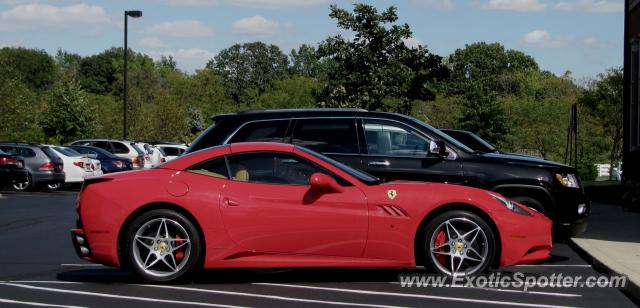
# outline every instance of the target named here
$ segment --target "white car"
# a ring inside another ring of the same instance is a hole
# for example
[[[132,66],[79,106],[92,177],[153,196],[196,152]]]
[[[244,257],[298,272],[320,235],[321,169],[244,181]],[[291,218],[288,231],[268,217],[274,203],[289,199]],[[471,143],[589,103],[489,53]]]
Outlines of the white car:
[[[162,163],[173,160],[174,159],[180,156],[186,151],[187,147],[186,145],[176,144],[156,144],[155,147],[160,151],[162,155],[161,162]]]
[[[144,142],[135,142],[134,145],[138,148],[144,151],[144,168],[151,168],[156,166],[160,164],[162,155],[159,150],[152,145]]]
[[[86,177],[93,176],[102,175],[101,164],[99,160],[89,158],[81,154],[70,148],[58,146],[51,146],[51,148],[55,153],[58,156],[63,160],[63,169],[65,173],[65,183],[78,183],[83,182]]]
[[[131,159],[133,165],[133,169],[139,169],[144,167],[145,165],[144,151],[137,146],[132,142],[119,140],[97,139],[88,139],[86,140],[80,140],[72,142],[70,145],[80,145],[97,147],[105,150],[119,157]]]

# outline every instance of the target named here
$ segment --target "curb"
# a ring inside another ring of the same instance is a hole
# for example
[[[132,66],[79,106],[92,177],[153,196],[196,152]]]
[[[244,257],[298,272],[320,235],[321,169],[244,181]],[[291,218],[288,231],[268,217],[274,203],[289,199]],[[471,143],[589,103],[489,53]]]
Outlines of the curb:
[[[583,248],[571,238],[568,243],[571,248],[581,257],[594,268],[597,272],[609,275],[618,275],[627,277],[625,286],[622,290],[636,305],[640,305],[640,285],[632,281],[626,274],[617,272],[607,265],[591,255],[588,251]]]

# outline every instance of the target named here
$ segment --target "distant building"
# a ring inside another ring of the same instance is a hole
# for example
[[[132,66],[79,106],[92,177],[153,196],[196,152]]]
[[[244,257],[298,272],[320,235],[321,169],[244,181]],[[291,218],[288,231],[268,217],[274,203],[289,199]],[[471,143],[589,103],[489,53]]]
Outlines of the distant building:
[[[624,77],[625,81],[624,102],[624,124],[623,157],[623,175],[630,193],[635,196],[635,203],[639,203],[640,193],[640,100],[639,96],[640,88],[639,80],[640,76],[640,71],[639,67],[640,59],[640,0],[627,0],[625,3],[625,23],[624,46]],[[627,198],[628,201],[633,198]]]

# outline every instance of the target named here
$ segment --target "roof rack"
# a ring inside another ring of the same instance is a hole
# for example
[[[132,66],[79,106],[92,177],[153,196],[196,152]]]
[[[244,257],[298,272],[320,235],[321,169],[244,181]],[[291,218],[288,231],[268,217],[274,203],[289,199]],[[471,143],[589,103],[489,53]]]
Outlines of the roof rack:
[[[369,112],[365,109],[355,108],[301,108],[299,109],[272,109],[254,110],[250,110],[233,113],[220,114],[211,116],[211,119],[214,120],[240,115],[264,114],[273,113],[280,113],[295,112],[293,113],[302,112]]]

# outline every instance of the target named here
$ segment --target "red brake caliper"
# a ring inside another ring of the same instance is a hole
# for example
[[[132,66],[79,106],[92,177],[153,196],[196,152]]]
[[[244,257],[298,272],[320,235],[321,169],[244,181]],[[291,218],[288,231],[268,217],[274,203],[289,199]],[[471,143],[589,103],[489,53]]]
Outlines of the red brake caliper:
[[[184,253],[182,249],[179,249],[175,254],[175,256],[176,262],[180,262],[184,257]],[[175,245],[178,246],[182,244],[183,242],[181,239],[180,235],[177,234],[175,238],[176,238]]]
[[[444,231],[439,231],[436,236],[435,242],[434,245],[435,247],[439,247],[447,242],[446,235]],[[442,254],[437,254],[436,257],[441,264],[446,264],[446,255]],[[441,247],[436,250],[439,252],[445,252],[443,247]]]

